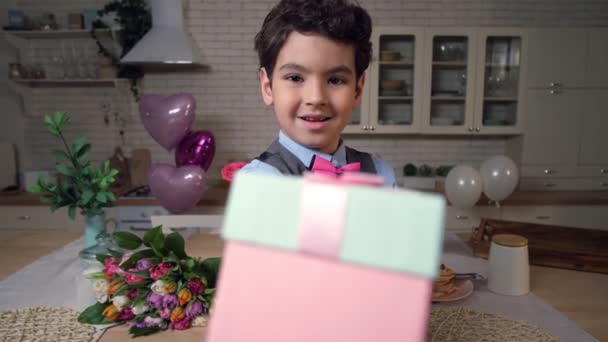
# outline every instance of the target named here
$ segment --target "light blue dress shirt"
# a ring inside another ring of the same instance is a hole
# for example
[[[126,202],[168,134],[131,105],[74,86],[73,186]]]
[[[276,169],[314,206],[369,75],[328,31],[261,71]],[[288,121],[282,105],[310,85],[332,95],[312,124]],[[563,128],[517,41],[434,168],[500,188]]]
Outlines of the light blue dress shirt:
[[[292,153],[305,165],[310,165],[312,158],[316,155],[332,162],[335,167],[340,167],[346,164],[346,149],[342,140],[336,152],[333,155],[314,150],[299,144],[280,131],[278,140],[280,144]],[[378,175],[383,177],[385,186],[396,187],[396,181],[393,168],[384,160],[376,156],[372,156],[373,161]],[[281,172],[273,166],[257,159],[254,159],[238,172],[245,172],[267,174],[281,175]]]

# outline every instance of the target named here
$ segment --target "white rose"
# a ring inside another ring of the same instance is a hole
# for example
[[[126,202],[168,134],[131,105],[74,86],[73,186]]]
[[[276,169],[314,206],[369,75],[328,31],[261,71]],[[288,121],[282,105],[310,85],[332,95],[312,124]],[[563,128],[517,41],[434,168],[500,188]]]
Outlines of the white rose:
[[[132,307],[132,311],[135,315],[139,315],[145,313],[150,308],[145,304],[139,304],[141,305],[134,306]]]
[[[208,316],[201,315],[199,316],[198,316],[191,322],[191,326],[196,327],[206,327],[208,322],[207,317]]]
[[[108,295],[106,294],[98,294],[97,293],[96,298],[99,303],[106,303],[108,299]]]
[[[166,284],[163,280],[157,280],[151,285],[151,289],[152,291],[163,295],[167,294],[167,291],[165,290]]]
[[[104,294],[107,294],[109,286],[109,282],[105,279],[98,279],[94,284],[94,290],[96,294],[98,297]]]
[[[112,302],[120,311],[122,308],[130,303],[130,301],[128,297],[123,295],[119,295],[121,296],[117,296],[113,297]]]

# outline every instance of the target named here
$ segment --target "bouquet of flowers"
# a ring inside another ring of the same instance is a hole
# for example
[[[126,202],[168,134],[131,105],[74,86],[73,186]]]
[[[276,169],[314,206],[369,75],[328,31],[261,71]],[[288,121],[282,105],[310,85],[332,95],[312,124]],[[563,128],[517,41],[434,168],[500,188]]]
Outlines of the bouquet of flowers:
[[[97,255],[97,260],[103,264],[102,268],[86,272],[88,279],[95,279],[94,288],[98,302],[83,311],[78,318],[81,323],[102,324],[119,322],[128,324],[130,334],[134,337],[147,335],[167,329],[182,330],[195,326],[205,326],[213,301],[217,276],[220,264],[220,258],[210,258],[203,260],[187,256],[184,249],[185,244],[181,235],[174,232],[164,237],[160,226],[147,232],[141,240],[137,235],[126,232],[114,232],[112,238],[118,247],[134,252],[126,253],[111,249],[107,255]]]

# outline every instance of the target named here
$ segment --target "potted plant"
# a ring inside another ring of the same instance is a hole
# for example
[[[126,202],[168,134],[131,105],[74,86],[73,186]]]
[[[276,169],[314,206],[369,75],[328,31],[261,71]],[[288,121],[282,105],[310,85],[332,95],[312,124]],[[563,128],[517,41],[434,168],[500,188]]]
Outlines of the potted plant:
[[[80,209],[81,213],[85,218],[85,249],[95,245],[97,235],[105,231],[105,208],[112,206],[117,197],[108,189],[114,181],[118,171],[114,169],[110,169],[108,160],[104,161],[100,167],[94,167],[88,159],[91,148],[91,144],[86,141],[85,137],[79,137],[70,146],[66,140],[64,134],[64,126],[70,122],[69,116],[62,112],[58,112],[52,117],[46,114],[44,119],[48,132],[53,136],[61,140],[64,150],[53,150],[52,153],[57,159],[55,166],[56,171],[61,175],[57,184],[48,183],[39,175],[37,184],[29,188],[29,192],[41,194],[40,201],[50,204],[50,210],[54,211],[62,207],[68,207],[68,214],[71,219],[75,218],[77,209]]]

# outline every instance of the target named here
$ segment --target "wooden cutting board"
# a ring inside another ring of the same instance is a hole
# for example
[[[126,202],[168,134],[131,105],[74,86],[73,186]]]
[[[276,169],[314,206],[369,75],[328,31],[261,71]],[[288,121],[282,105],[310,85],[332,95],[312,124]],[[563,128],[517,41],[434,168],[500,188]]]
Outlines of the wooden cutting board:
[[[140,149],[133,149],[131,152],[131,161],[130,165],[131,173],[131,183],[134,188],[137,187],[143,186],[148,184],[147,174],[149,168],[151,164],[151,154],[149,150],[150,149],[142,148]]]
[[[520,235],[526,237],[529,243],[528,247],[530,264],[554,267],[582,271],[608,274],[608,231],[568,227],[546,225],[490,219],[484,218],[471,236],[469,243],[478,257],[487,258],[489,254],[490,244],[493,235],[503,233]]]

